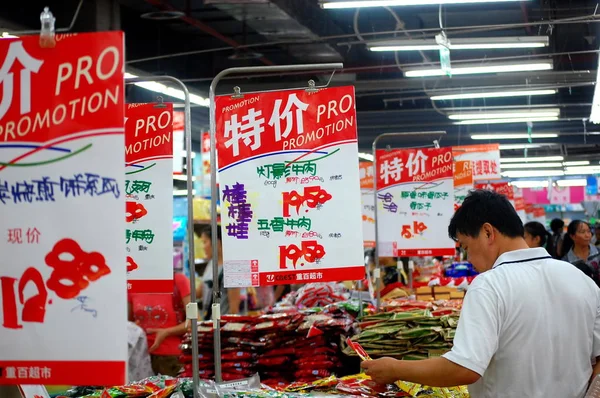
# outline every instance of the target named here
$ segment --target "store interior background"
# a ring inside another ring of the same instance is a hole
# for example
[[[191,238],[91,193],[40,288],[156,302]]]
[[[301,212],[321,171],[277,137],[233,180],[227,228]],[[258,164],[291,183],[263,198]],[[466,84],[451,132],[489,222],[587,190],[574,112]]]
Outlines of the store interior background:
[[[218,72],[229,67],[344,62],[344,69],[336,72],[330,86],[352,85],[356,87],[359,145],[365,161],[371,159],[371,144],[378,134],[390,132],[445,131],[440,140],[441,146],[501,143],[501,158],[546,158],[550,161],[520,167],[503,163],[503,176],[521,189],[528,203],[545,207],[547,221],[557,216],[567,220],[597,218],[600,129],[589,120],[593,104],[600,101],[600,95],[594,96],[598,64],[599,28],[596,2],[581,0],[557,1],[540,0],[517,2],[444,6],[441,10],[437,5],[384,8],[323,9],[317,0],[84,0],[71,32],[79,32],[121,29],[126,33],[126,71],[130,76],[170,75],[181,79],[193,92],[192,124],[197,198],[207,197],[209,178],[203,177],[201,136],[208,128],[208,85]],[[536,37],[547,43],[538,48],[511,48],[450,51],[452,66],[479,64],[552,63],[548,70],[488,74],[456,75],[452,77],[404,77],[408,68],[439,66],[439,51],[370,51],[376,40],[434,39],[442,22],[450,39],[486,37]],[[3,2],[0,17],[1,31],[39,29],[39,10],[48,5],[55,16],[57,29],[68,26],[80,4],[79,0],[32,0],[25,2]],[[326,84],[332,75],[328,72],[229,77],[219,85],[218,94],[230,93],[236,85],[245,92],[304,87],[311,78],[319,85]],[[174,200],[174,256],[184,258],[185,246],[183,229],[187,215],[184,195],[186,167],[182,140],[174,153],[180,157],[173,180]],[[507,113],[556,112],[548,121],[533,121],[529,135],[527,122],[507,123],[458,124],[451,114],[490,111]],[[471,91],[549,90],[551,94],[477,99],[431,100],[433,96]],[[158,91],[151,82],[144,87],[130,86],[127,93],[127,102],[151,102],[160,94],[166,101],[178,100]],[[550,183],[569,189],[563,203],[550,203],[545,191]],[[432,143],[412,136],[408,139],[395,139],[384,142],[394,147],[426,146]],[[208,205],[198,200],[195,213],[198,225],[209,221]],[[196,245],[198,259],[203,258],[201,245]]]

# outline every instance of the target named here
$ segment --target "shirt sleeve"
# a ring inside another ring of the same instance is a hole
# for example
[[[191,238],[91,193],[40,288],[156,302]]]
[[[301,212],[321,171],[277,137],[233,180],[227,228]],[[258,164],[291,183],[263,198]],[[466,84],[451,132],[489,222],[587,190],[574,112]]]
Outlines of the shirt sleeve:
[[[600,357],[600,291],[597,290],[597,308],[595,321],[594,326],[593,351],[593,359]]]
[[[174,275],[174,279],[181,296],[181,298],[185,298],[191,294],[191,288],[189,279],[183,274],[181,273],[175,273]]]
[[[498,297],[493,291],[485,288],[472,287],[467,291],[454,340],[454,345],[451,351],[442,356],[452,362],[477,373],[482,377],[498,347],[500,324],[500,315]]]

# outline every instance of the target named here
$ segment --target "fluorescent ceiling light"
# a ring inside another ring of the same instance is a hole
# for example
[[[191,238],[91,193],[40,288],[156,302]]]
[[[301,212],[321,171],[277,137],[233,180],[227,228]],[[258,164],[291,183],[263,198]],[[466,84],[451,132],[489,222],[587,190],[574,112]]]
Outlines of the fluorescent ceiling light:
[[[561,180],[557,180],[557,185],[560,187],[583,186],[587,186],[587,180],[585,179],[565,179]]]
[[[558,167],[562,168],[563,167],[562,163],[558,162],[554,163],[513,163],[503,164],[501,165],[501,169],[505,169],[516,168],[516,169],[523,168],[551,168]]]
[[[325,1],[321,1],[322,8],[327,9],[357,8],[372,7],[410,6],[440,5],[441,4],[466,4],[487,3],[510,2],[515,2],[521,0],[360,0],[338,1]]]
[[[161,83],[150,81],[145,82],[137,82],[133,85],[158,93],[182,100],[184,100],[185,96],[183,91],[179,89],[167,86]],[[209,107],[209,99],[200,96],[195,94],[190,93],[190,102],[194,104],[206,107]],[[126,79],[131,78],[135,78],[139,76],[126,72],[125,77]]]
[[[530,135],[525,133],[520,133],[514,134],[508,133],[506,134],[472,134],[470,139],[477,140],[495,140],[522,139],[526,139],[555,138],[559,137],[557,133],[534,133]]]
[[[566,161],[568,162],[563,162],[563,165],[566,166],[582,166],[589,165],[590,163],[590,161]]]
[[[464,66],[452,67],[451,70],[452,75],[480,74],[491,73],[525,72],[547,70],[553,69],[553,64],[550,60],[544,62],[513,64],[504,64],[480,66]],[[405,77],[423,77],[446,76],[446,73],[440,69],[414,69],[405,71]]]
[[[485,119],[505,119],[526,118],[554,117],[560,115],[560,109],[556,108],[547,108],[549,109],[529,110],[501,111],[466,112],[448,114],[448,118],[452,120],[462,120]]]
[[[527,96],[550,95],[558,93],[556,89],[551,89],[547,90],[533,90],[511,91],[484,92],[468,93],[464,93],[444,95],[434,96],[430,97],[430,99],[435,101],[448,100],[473,99],[482,98],[499,98],[508,97]]]
[[[562,176],[566,174],[561,170],[512,170],[510,171],[502,172],[502,176],[510,178],[529,177],[547,177]]]
[[[499,145],[499,149],[502,150],[510,150],[527,149],[531,149],[558,145],[559,144],[540,143],[538,144],[503,144]]]
[[[510,184],[515,187],[520,188],[539,188],[548,187],[548,181],[546,180],[517,180],[515,181],[511,181]]]
[[[549,116],[545,117],[525,117],[517,118],[495,119],[483,119],[461,120],[454,123],[456,125],[465,125],[488,124],[518,123],[537,122],[542,122],[555,121],[559,120],[559,116]]]
[[[507,37],[457,38],[449,40],[449,46],[450,50],[498,49],[519,48],[537,48],[546,47],[550,44],[548,36],[527,36],[525,37]],[[399,40],[394,40],[376,41],[367,43],[369,50],[377,52],[394,51],[417,51],[432,50],[437,51],[441,48],[434,39],[414,39],[410,40],[404,39]]]
[[[600,174],[600,166],[580,166],[578,167],[566,167],[565,174],[569,175],[588,174]]]
[[[563,156],[546,156],[544,157],[530,157],[526,158],[522,157],[518,158],[501,158],[500,161],[502,163],[519,163],[519,162],[523,163],[538,162],[555,162],[564,160]]]
[[[600,65],[597,72],[594,94],[590,116],[589,121],[595,124],[600,124]]]
[[[359,152],[358,156],[360,157],[358,158],[368,161],[373,161],[373,155],[370,153]]]

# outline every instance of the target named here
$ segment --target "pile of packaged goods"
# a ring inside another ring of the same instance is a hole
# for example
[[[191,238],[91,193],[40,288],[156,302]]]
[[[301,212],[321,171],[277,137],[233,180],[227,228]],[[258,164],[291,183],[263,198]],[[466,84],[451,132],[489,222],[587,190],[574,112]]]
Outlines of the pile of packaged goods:
[[[375,358],[385,356],[408,360],[424,359],[435,356],[440,356],[451,349],[462,304],[462,300],[453,300],[433,302],[425,302],[410,300],[392,300],[384,307],[384,311],[363,317],[359,324],[361,332],[350,339],[354,342],[358,342],[370,356]],[[344,349],[344,354],[351,356],[357,355],[349,346]]]
[[[469,398],[465,387],[447,388],[431,388],[411,383],[401,382],[386,386],[378,385],[367,376],[363,374],[341,377],[331,376],[308,383],[297,382],[282,388],[275,389],[261,383],[259,375],[230,382],[217,383],[202,379],[197,389],[201,398],[303,398],[323,396],[339,396],[376,397],[386,398],[404,397],[455,398]],[[168,377],[153,377],[126,386],[109,388],[91,387],[78,387],[71,390],[63,397],[74,398],[193,398],[193,387],[191,379],[187,378],[176,379]]]
[[[272,386],[286,386],[292,381],[308,382],[334,374],[348,374],[340,359],[341,353],[340,343],[344,336],[354,334],[355,316],[358,311],[358,302],[343,302],[332,304],[326,307],[299,311],[293,308],[286,312],[256,316],[223,316],[221,333],[222,345],[222,371],[224,380],[233,380],[249,376],[258,371],[265,384]],[[210,378],[214,376],[213,330],[211,322],[200,323],[198,329],[199,351],[199,365],[202,378]],[[183,355],[180,359],[184,366],[184,371],[181,376],[190,377],[192,372],[191,335],[185,335],[182,346]]]
[[[285,308],[290,307],[295,307],[300,309],[307,308],[325,307],[332,304],[345,301],[350,297],[343,285],[335,283],[311,283],[303,286],[298,290],[294,291],[287,295],[277,307],[281,307]]]

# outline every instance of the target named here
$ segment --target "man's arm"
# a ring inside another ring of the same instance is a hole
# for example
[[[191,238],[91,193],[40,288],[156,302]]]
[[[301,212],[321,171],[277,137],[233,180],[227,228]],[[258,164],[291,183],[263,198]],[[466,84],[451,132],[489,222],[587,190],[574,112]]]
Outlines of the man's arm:
[[[454,363],[442,357],[424,360],[414,361],[402,361],[391,358],[384,358],[377,360],[363,362],[361,366],[365,369],[365,373],[373,378],[373,380],[379,384],[390,384],[399,380],[430,386],[441,387],[450,387],[473,384],[481,377],[475,372]]]

